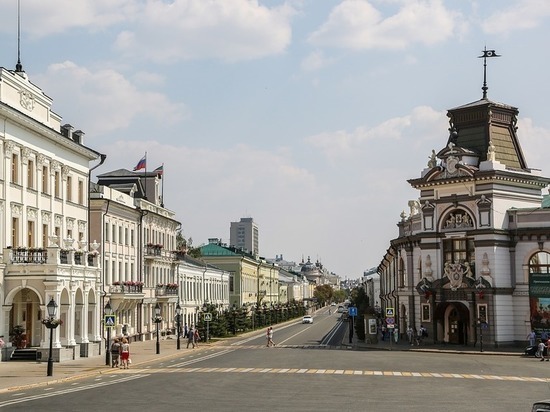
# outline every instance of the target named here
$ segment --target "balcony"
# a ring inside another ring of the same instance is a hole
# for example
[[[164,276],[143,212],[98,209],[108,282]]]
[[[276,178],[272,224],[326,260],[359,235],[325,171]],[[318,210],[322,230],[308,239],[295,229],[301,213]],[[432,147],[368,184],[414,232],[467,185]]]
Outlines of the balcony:
[[[109,287],[110,293],[114,293],[135,294],[143,294],[143,284],[140,282],[132,282],[130,283],[124,283],[122,284],[118,283],[114,283]]]
[[[158,284],[155,289],[155,297],[162,301],[175,301],[178,296],[178,286],[175,284],[170,284],[166,285]]]
[[[77,251],[66,249],[60,249],[56,247],[42,248],[6,248],[3,253],[4,263],[16,265],[24,264],[27,265],[60,265],[83,266],[99,268],[99,261],[97,252],[91,252]]]

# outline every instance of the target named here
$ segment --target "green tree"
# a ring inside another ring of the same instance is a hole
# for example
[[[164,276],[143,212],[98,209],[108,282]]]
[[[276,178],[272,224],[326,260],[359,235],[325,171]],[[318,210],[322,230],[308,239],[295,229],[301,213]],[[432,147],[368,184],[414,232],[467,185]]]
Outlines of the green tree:
[[[334,289],[329,285],[320,285],[315,288],[314,292],[314,296],[317,300],[319,304],[319,305],[323,306],[327,303],[331,302],[334,291]]]

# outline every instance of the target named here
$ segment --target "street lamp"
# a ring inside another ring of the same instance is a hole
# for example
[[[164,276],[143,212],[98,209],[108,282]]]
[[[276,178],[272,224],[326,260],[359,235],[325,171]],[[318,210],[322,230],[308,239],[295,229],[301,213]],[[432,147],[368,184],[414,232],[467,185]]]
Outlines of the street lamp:
[[[60,323],[55,320],[56,313],[58,305],[57,304],[52,297],[50,301],[47,305],[48,319],[44,325],[50,330],[50,334],[49,355],[47,365],[47,376],[53,376],[53,360],[52,356],[53,346],[53,331]]]
[[[105,324],[105,326],[107,330],[106,351],[106,359],[105,361],[107,366],[111,366],[111,352],[110,348],[111,332],[111,326],[107,324]],[[104,316],[105,314],[104,321],[107,316],[109,316],[110,317],[113,313],[113,311],[109,301],[108,301],[104,308]]]
[[[162,322],[161,312],[161,308],[159,303],[157,302],[154,309],[155,313],[155,318],[154,316],[153,320],[156,324],[156,354],[160,354],[160,350],[159,331],[159,323]]]
[[[177,350],[180,350],[180,324],[181,312],[182,310],[179,301],[178,302],[176,306],[176,316],[177,336]]]

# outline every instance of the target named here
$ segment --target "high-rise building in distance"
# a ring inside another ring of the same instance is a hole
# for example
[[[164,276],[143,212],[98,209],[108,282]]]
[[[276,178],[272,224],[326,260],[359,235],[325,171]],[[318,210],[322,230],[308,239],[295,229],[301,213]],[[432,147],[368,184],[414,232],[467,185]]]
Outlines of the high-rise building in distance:
[[[255,255],[259,255],[259,236],[258,227],[252,218],[241,218],[239,222],[231,222],[230,229],[230,246],[243,249]]]

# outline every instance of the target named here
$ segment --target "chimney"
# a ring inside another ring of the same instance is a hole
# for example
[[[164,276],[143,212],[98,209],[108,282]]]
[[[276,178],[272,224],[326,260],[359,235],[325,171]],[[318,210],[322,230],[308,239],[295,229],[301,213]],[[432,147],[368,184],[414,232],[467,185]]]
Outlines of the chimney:
[[[71,124],[66,124],[62,126],[60,131],[61,133],[64,137],[72,139],[72,130],[74,129]]]
[[[80,130],[78,130],[74,132],[73,131],[72,138],[75,142],[79,144],[83,144],[83,137],[85,133]]]

